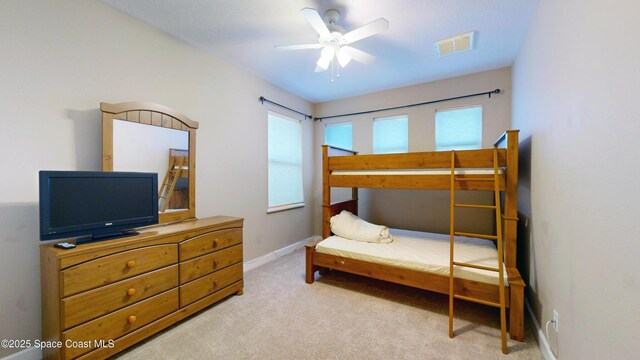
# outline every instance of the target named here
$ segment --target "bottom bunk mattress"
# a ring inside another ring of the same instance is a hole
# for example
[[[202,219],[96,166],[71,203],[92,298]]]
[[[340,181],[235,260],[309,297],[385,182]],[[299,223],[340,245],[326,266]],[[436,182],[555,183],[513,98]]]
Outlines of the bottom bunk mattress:
[[[449,276],[449,235],[406,230],[390,229],[393,239],[392,243],[370,243],[351,240],[334,235],[323,240],[316,245],[316,252],[369,262]],[[498,255],[496,247],[492,241],[475,238],[456,236],[455,243],[454,256],[456,261],[492,267],[497,267]],[[454,266],[454,277],[497,285],[499,281],[498,272],[465,267]],[[505,267],[504,275],[505,285],[508,285]]]

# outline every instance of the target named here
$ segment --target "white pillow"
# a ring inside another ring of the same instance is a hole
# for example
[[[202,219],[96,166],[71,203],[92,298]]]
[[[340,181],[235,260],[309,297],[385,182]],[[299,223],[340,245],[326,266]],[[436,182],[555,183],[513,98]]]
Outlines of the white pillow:
[[[344,210],[339,214],[330,218],[330,226],[331,230],[334,234],[344,238],[358,241],[374,243],[390,243],[393,241],[392,236],[389,232],[388,227],[369,223],[348,211]]]

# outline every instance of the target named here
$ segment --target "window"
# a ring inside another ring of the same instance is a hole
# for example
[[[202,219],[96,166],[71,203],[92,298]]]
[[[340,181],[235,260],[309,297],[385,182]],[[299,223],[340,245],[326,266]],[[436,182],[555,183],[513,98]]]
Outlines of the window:
[[[303,206],[302,155],[301,125],[300,121],[288,118],[276,113],[268,112],[268,212],[273,212]]]
[[[397,153],[408,152],[408,115],[402,115],[400,116],[396,116],[374,119],[373,124],[373,153],[378,154]]]
[[[442,110],[436,111],[435,128],[435,138],[436,150],[457,150],[478,149],[482,147],[482,106],[467,107],[449,110]]]
[[[351,122],[342,122],[344,123],[327,124],[325,128],[325,144],[333,146],[351,150],[352,148],[352,126]]]

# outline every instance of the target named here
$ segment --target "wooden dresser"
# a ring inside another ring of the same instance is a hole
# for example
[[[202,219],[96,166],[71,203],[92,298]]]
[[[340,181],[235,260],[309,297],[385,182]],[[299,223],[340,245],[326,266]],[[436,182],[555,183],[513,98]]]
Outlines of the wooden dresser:
[[[243,218],[219,216],[144,229],[138,236],[80,245],[70,250],[57,249],[50,244],[41,246],[41,268],[43,339],[48,348],[43,353],[45,359],[106,358],[232,294],[242,295],[243,289],[242,234]]]

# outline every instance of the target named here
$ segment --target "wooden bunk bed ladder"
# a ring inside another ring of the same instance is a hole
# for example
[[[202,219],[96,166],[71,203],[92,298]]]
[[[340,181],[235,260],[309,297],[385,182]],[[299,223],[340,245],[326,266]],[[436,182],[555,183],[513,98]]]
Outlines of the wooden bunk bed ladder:
[[[181,175],[181,173],[185,164],[185,156],[170,156],[169,166],[159,191],[159,198],[163,200],[160,209],[161,213],[162,212],[166,211],[170,200],[172,196],[177,182]]]
[[[450,199],[450,251],[449,274],[449,337],[453,338],[454,334],[453,327],[454,305],[454,299],[460,299],[500,308],[501,338],[501,347],[504,354],[508,353],[506,334],[506,312],[505,289],[503,257],[503,241],[501,224],[500,196],[498,162],[498,149],[494,146],[493,155],[493,163],[494,177],[491,179],[482,179],[459,177],[455,174],[456,164],[456,151],[451,151]],[[499,280],[499,302],[488,301],[455,293],[454,280],[454,266],[465,267],[497,272]],[[454,258],[455,236],[466,236],[493,240],[497,242],[498,262],[498,267],[492,267],[469,263],[457,262]],[[496,230],[496,235],[477,234],[464,232],[455,231],[455,207],[463,208],[486,209],[495,211]],[[494,205],[460,204],[455,204],[455,183],[461,181],[477,181],[479,180],[488,181],[494,181]]]

